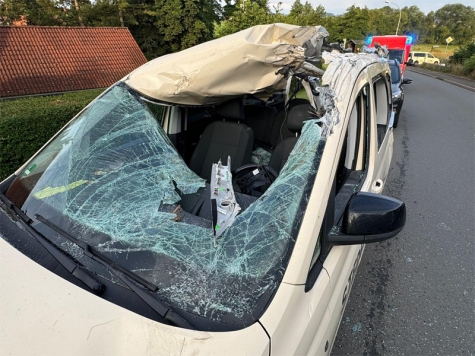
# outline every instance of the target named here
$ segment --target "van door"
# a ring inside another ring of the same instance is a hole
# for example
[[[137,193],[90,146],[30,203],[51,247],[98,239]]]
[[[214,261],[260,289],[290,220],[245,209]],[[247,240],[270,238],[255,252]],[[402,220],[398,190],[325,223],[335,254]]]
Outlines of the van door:
[[[370,186],[370,142],[372,138],[369,134],[371,130],[371,83],[366,83],[359,91],[351,110],[347,128],[343,138],[343,142],[341,154],[338,164],[333,188],[329,198],[328,209],[325,215],[322,230],[322,235],[326,236],[334,226],[339,224],[345,208],[354,193],[360,190],[365,186]],[[332,292],[328,307],[331,315],[331,321],[328,328],[333,336],[330,342],[332,343],[338,330],[349,295],[363,251],[364,245],[352,245],[348,246],[333,246],[323,262],[323,267],[328,273],[330,277]],[[323,253],[327,253],[329,247],[324,244]]]

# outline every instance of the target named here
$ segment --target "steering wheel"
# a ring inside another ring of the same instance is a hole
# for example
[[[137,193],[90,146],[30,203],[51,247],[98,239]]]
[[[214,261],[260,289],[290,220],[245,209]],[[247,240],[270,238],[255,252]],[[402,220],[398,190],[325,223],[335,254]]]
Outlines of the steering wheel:
[[[239,188],[241,192],[248,195],[259,196],[263,194],[279,175],[274,169],[269,166],[256,164],[246,164],[236,169],[233,173],[233,180]]]

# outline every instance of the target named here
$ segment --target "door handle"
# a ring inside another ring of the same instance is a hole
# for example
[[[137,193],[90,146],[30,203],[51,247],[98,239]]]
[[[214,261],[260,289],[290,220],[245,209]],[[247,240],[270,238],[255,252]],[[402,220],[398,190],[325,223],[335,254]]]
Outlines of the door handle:
[[[382,192],[384,185],[383,181],[380,179],[378,179],[373,182],[372,190],[374,194],[375,193],[378,194]]]

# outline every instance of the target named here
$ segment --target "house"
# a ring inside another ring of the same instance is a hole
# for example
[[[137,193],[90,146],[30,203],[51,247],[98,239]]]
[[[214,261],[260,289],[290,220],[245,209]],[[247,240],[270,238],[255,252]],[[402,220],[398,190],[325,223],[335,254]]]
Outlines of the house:
[[[131,34],[127,28],[103,27],[98,28],[78,27],[0,26],[0,98],[39,94],[54,93],[108,87],[147,61]]]

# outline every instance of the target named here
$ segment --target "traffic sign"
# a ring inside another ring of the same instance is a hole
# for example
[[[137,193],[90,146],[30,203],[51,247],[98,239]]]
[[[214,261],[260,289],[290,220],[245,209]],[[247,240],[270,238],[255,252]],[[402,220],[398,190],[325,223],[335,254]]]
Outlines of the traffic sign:
[[[453,38],[449,36],[450,37],[446,38],[446,40],[447,44],[453,41]]]

